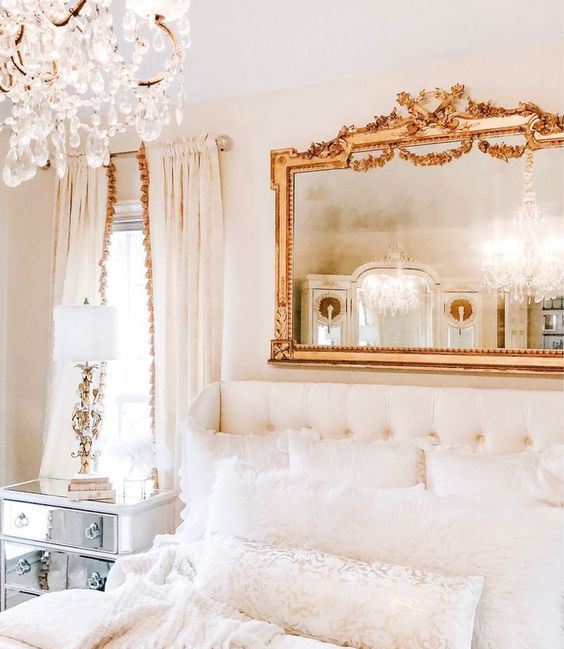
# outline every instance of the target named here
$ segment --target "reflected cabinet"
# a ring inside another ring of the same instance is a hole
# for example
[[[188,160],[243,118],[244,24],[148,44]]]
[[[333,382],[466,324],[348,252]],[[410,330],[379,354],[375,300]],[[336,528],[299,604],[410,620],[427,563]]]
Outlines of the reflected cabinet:
[[[422,91],[415,95],[399,93],[396,108],[361,127],[345,126],[333,140],[311,144],[308,150],[282,149],[271,153],[271,177],[276,196],[276,307],[270,361],[274,363],[319,364],[427,369],[530,372],[563,372],[564,366],[564,189],[562,179],[564,164],[564,118],[527,101],[514,108],[501,108],[492,101],[479,102],[468,97],[465,87],[459,83],[448,90]]]

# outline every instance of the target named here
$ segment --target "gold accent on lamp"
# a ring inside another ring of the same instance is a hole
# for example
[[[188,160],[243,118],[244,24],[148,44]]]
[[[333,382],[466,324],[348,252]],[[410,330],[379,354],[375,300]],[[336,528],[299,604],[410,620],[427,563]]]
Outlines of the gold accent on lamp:
[[[75,366],[81,369],[82,377],[77,390],[79,401],[75,404],[72,415],[72,428],[78,441],[78,450],[73,452],[71,456],[80,460],[80,474],[85,474],[89,472],[93,443],[99,435],[102,419],[101,391],[95,384],[95,373],[99,368],[98,362],[118,359],[117,330],[117,311],[115,307],[90,305],[87,298],[81,306],[56,306],[54,311],[55,331],[55,344],[53,358],[57,361],[81,361]]]

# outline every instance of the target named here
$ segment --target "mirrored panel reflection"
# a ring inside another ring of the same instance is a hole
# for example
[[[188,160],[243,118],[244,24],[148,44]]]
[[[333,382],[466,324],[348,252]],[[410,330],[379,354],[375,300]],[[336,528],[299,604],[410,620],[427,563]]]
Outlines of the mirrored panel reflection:
[[[442,167],[421,167],[396,159],[384,167],[364,173],[343,169],[296,173],[294,183],[294,340],[303,345],[406,348],[421,347],[459,349],[564,349],[564,151],[555,147],[503,163],[476,151]],[[420,153],[431,147],[418,147]]]

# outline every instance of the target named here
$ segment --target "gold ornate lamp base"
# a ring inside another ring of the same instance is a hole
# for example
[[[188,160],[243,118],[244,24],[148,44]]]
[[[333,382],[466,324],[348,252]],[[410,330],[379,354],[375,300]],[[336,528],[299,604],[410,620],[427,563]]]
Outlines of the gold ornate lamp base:
[[[81,465],[79,474],[88,474],[92,455],[92,445],[98,436],[100,429],[102,417],[102,408],[100,402],[100,389],[93,386],[93,375],[98,365],[86,362],[75,366],[82,370],[82,380],[78,388],[79,401],[75,404],[72,417],[72,426],[79,443],[78,450],[70,454],[74,458],[79,458]]]

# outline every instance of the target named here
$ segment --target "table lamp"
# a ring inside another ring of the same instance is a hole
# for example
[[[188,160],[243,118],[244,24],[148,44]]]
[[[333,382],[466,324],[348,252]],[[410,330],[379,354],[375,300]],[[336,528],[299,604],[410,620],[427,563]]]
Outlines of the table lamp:
[[[90,465],[92,446],[99,433],[102,420],[102,404],[98,378],[98,388],[94,384],[94,374],[99,368],[98,362],[118,359],[118,319],[116,307],[90,305],[86,299],[84,304],[79,306],[56,306],[54,310],[54,345],[53,360],[79,362],[76,366],[82,370],[82,379],[78,387],[79,400],[74,407],[72,417],[72,426],[79,443],[78,450],[72,453],[72,457],[80,459],[80,474],[88,474]]]

